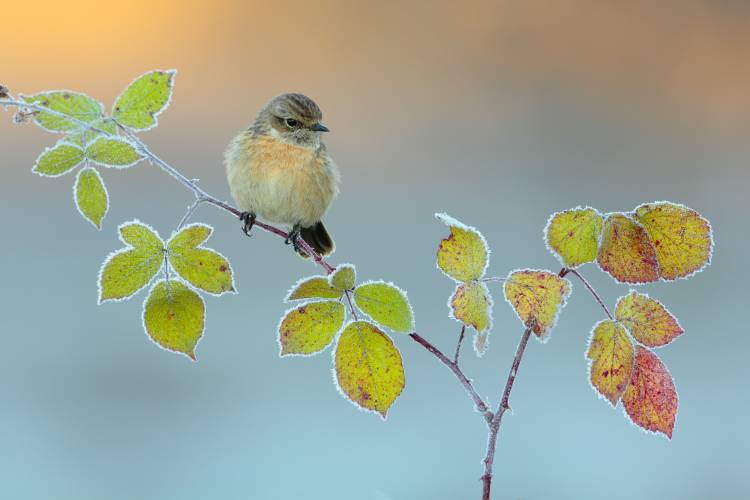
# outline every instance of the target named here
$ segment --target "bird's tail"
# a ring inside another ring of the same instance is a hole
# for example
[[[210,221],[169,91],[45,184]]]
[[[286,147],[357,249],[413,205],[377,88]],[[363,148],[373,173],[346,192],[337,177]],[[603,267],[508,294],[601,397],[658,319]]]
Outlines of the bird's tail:
[[[310,245],[319,255],[324,257],[329,255],[335,251],[335,244],[332,238],[326,229],[322,222],[318,222],[312,226],[306,228],[302,228],[300,232],[301,238]],[[308,256],[301,250],[297,252],[302,256],[306,258]]]

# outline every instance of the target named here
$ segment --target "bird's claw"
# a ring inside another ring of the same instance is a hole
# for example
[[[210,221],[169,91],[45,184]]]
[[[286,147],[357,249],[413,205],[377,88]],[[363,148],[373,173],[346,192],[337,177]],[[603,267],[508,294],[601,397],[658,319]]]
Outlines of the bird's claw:
[[[298,242],[298,237],[299,239],[301,233],[301,229],[299,225],[295,225],[288,234],[285,240],[285,244],[289,245],[290,243],[298,253],[301,249]]]
[[[242,230],[246,236],[251,237],[250,232],[255,223],[256,219],[256,215],[250,212],[243,212],[239,217],[243,224]]]

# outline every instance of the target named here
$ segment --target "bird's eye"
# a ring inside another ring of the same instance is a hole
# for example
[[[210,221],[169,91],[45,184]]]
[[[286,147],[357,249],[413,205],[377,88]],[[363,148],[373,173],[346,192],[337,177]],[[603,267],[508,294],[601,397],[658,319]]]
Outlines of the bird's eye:
[[[290,118],[289,118],[285,120],[286,124],[288,127],[293,128],[297,127],[298,123],[298,121],[294,119]]]

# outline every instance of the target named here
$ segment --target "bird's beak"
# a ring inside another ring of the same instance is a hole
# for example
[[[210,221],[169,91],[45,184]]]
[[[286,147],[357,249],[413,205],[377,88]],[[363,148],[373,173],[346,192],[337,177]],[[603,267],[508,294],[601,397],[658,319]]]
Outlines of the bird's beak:
[[[315,123],[312,128],[313,131],[324,132],[329,132],[329,129],[325,126],[322,124],[318,122],[319,123]]]

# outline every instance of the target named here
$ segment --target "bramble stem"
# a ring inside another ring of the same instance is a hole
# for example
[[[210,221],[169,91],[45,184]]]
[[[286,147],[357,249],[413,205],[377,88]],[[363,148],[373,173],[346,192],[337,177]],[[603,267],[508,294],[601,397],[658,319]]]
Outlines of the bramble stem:
[[[564,268],[567,271],[566,274],[568,273],[572,274],[578,278],[589,291],[593,296],[598,303],[602,308],[610,320],[614,320],[614,319],[608,308],[593,287],[589,283],[577,270]]]
[[[457,343],[456,349],[453,362],[457,365],[458,363],[460,352],[461,347],[463,339],[464,339],[466,326],[462,324],[462,326],[459,337]]]
[[[485,473],[482,477],[483,485],[483,493],[482,500],[489,500],[491,487],[494,456],[496,448],[496,444],[503,415],[510,408],[509,403],[509,399],[523,354],[524,354],[531,332],[531,328],[526,328],[518,345],[516,352],[506,383],[502,398],[494,417],[490,423],[490,430],[487,449],[487,454],[484,460],[485,468]]]
[[[453,372],[456,377],[465,389],[474,402],[477,411],[482,414],[488,424],[492,421],[493,415],[489,408],[474,388],[472,383],[465,375],[455,362],[452,361],[437,348],[428,341],[415,332],[408,335],[414,340],[426,349]]]

